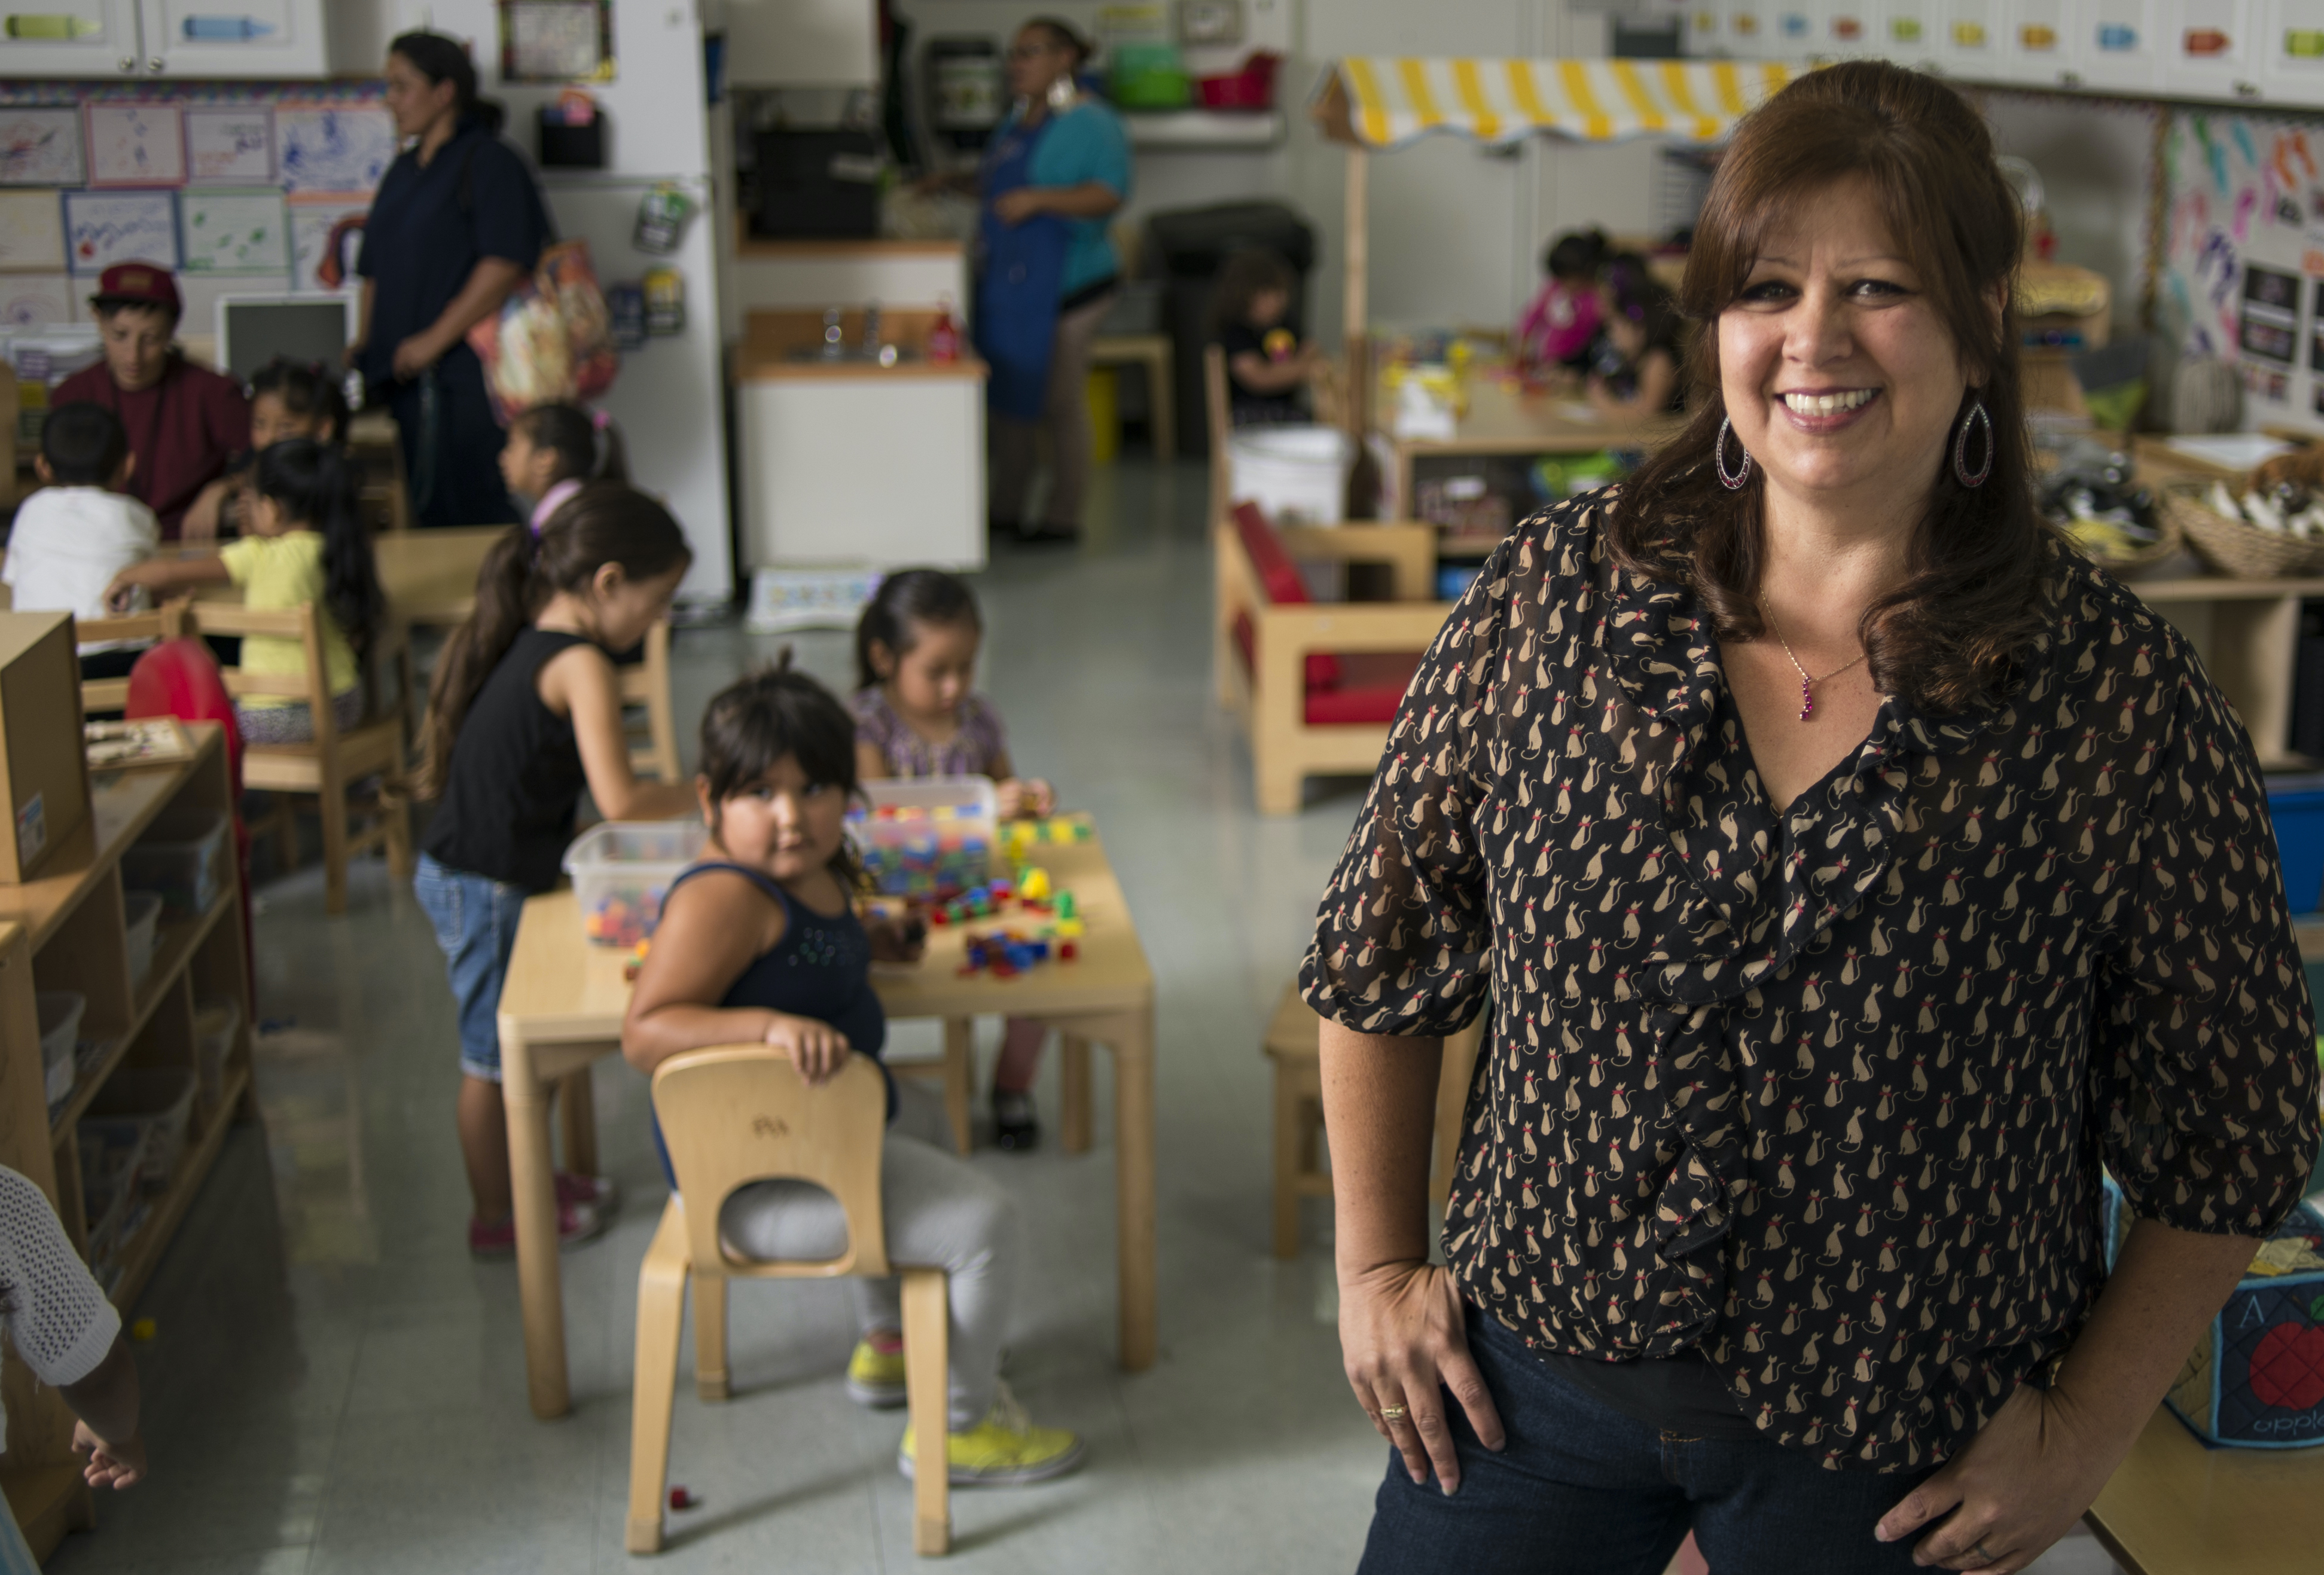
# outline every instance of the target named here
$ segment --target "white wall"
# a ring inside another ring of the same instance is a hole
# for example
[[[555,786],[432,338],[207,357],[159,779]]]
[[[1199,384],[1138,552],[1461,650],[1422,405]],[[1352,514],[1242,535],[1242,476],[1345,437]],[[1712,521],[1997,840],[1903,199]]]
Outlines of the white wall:
[[[2090,268],[2107,276],[2114,284],[2110,319],[2117,335],[2139,331],[2140,297],[2147,252],[2147,193],[2157,111],[2149,106],[1992,89],[1979,96],[1999,152],[2026,158],[2042,173],[2053,229],[2058,238],[2056,260]]]

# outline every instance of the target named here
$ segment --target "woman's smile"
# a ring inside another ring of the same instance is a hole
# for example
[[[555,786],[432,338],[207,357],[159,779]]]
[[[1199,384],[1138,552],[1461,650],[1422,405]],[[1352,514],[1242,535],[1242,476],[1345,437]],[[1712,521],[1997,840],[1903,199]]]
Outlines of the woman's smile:
[[[1782,391],[1774,397],[1793,428],[1804,434],[1817,435],[1839,432],[1860,420],[1882,391],[1877,387],[1794,389]]]

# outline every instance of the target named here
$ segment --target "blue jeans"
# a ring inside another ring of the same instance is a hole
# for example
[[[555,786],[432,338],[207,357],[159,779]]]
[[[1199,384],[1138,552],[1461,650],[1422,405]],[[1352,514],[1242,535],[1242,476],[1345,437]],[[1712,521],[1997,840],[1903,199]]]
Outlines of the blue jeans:
[[[1471,1308],[1467,1322],[1468,1343],[1503,1422],[1508,1447],[1498,1454],[1482,1447],[1450,1393],[1442,1392],[1462,1475],[1457,1495],[1445,1497],[1433,1480],[1415,1486],[1393,1449],[1359,1575],[1412,1575],[1447,1570],[1471,1575],[1660,1575],[1690,1530],[1714,1575],[1858,1575],[1920,1573],[1912,1561],[1914,1538],[1886,1545],[1873,1541],[1874,1524],[1936,1467],[1889,1474],[1824,1469],[1813,1456],[1769,1442],[1684,1440],[1611,1409],[1554,1373],[1498,1321]]]
[[[502,1081],[497,1024],[497,1008],[527,894],[521,887],[443,866],[429,855],[420,856],[414,878],[415,897],[433,926],[447,961],[448,980],[457,1006],[462,1071],[468,1076],[496,1083]]]

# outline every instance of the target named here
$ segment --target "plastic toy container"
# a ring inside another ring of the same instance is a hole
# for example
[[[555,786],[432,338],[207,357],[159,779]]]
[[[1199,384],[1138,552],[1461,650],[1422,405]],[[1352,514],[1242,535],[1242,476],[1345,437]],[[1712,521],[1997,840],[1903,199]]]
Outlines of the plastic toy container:
[[[2289,908],[2295,916],[2315,913],[2324,907],[2324,773],[2269,778],[2267,787],[2270,815],[2274,827]]]
[[[82,1130],[111,1121],[129,1123],[142,1128],[135,1181],[140,1186],[155,1191],[166,1186],[182,1151],[197,1091],[197,1073],[187,1068],[128,1067],[114,1073],[91,1103]]]
[[[69,1096],[75,1082],[75,1051],[87,999],[75,991],[42,991],[35,998],[42,1051],[46,1103],[54,1106]]]
[[[594,827],[575,841],[565,855],[562,867],[573,877],[586,938],[596,944],[631,947],[650,936],[659,923],[663,900],[673,880],[699,856],[708,833],[698,818],[661,822],[607,822]]]
[[[240,1004],[230,997],[223,1001],[198,1004],[193,1020],[198,1108],[207,1112],[217,1110],[222,1092],[224,1068],[240,1027]]]
[[[1344,520],[1346,486],[1355,456],[1353,441],[1337,428],[1318,425],[1288,425],[1246,429],[1229,439],[1229,458],[1233,499],[1256,502],[1271,520],[1281,524],[1336,525]]]
[[[970,776],[876,780],[864,784],[865,806],[850,813],[849,828],[868,877],[881,895],[947,900],[991,880],[996,869],[998,818],[994,786],[988,778]]]
[[[88,1261],[101,1285],[109,1285],[137,1190],[134,1182],[143,1159],[148,1128],[131,1119],[83,1119],[77,1131],[85,1215],[90,1225],[88,1233]]]
[[[131,889],[124,894],[129,972],[133,989],[141,988],[151,971],[155,950],[159,924],[165,904],[159,893]]]
[[[156,817],[143,838],[123,852],[121,865],[125,886],[159,894],[172,918],[196,918],[208,911],[225,885],[231,820],[224,815],[196,809],[168,810]]]

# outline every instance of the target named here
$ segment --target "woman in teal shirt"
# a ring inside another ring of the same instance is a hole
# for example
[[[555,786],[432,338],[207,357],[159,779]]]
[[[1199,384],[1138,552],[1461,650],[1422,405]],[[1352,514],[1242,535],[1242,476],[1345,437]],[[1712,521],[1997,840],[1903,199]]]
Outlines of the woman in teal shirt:
[[[1090,49],[1067,23],[1046,16],[1024,23],[1012,41],[1008,68],[1016,106],[993,138],[979,173],[981,250],[975,318],[977,345],[992,370],[988,388],[992,453],[990,512],[996,530],[1035,543],[1077,540],[1092,450],[1085,397],[1091,344],[1117,286],[1118,263],[1105,228],[1131,189],[1129,144],[1120,122],[1105,106],[1079,95],[1074,80]],[[1027,504],[1042,428],[1050,438],[1050,484],[1038,522],[1027,519]]]

